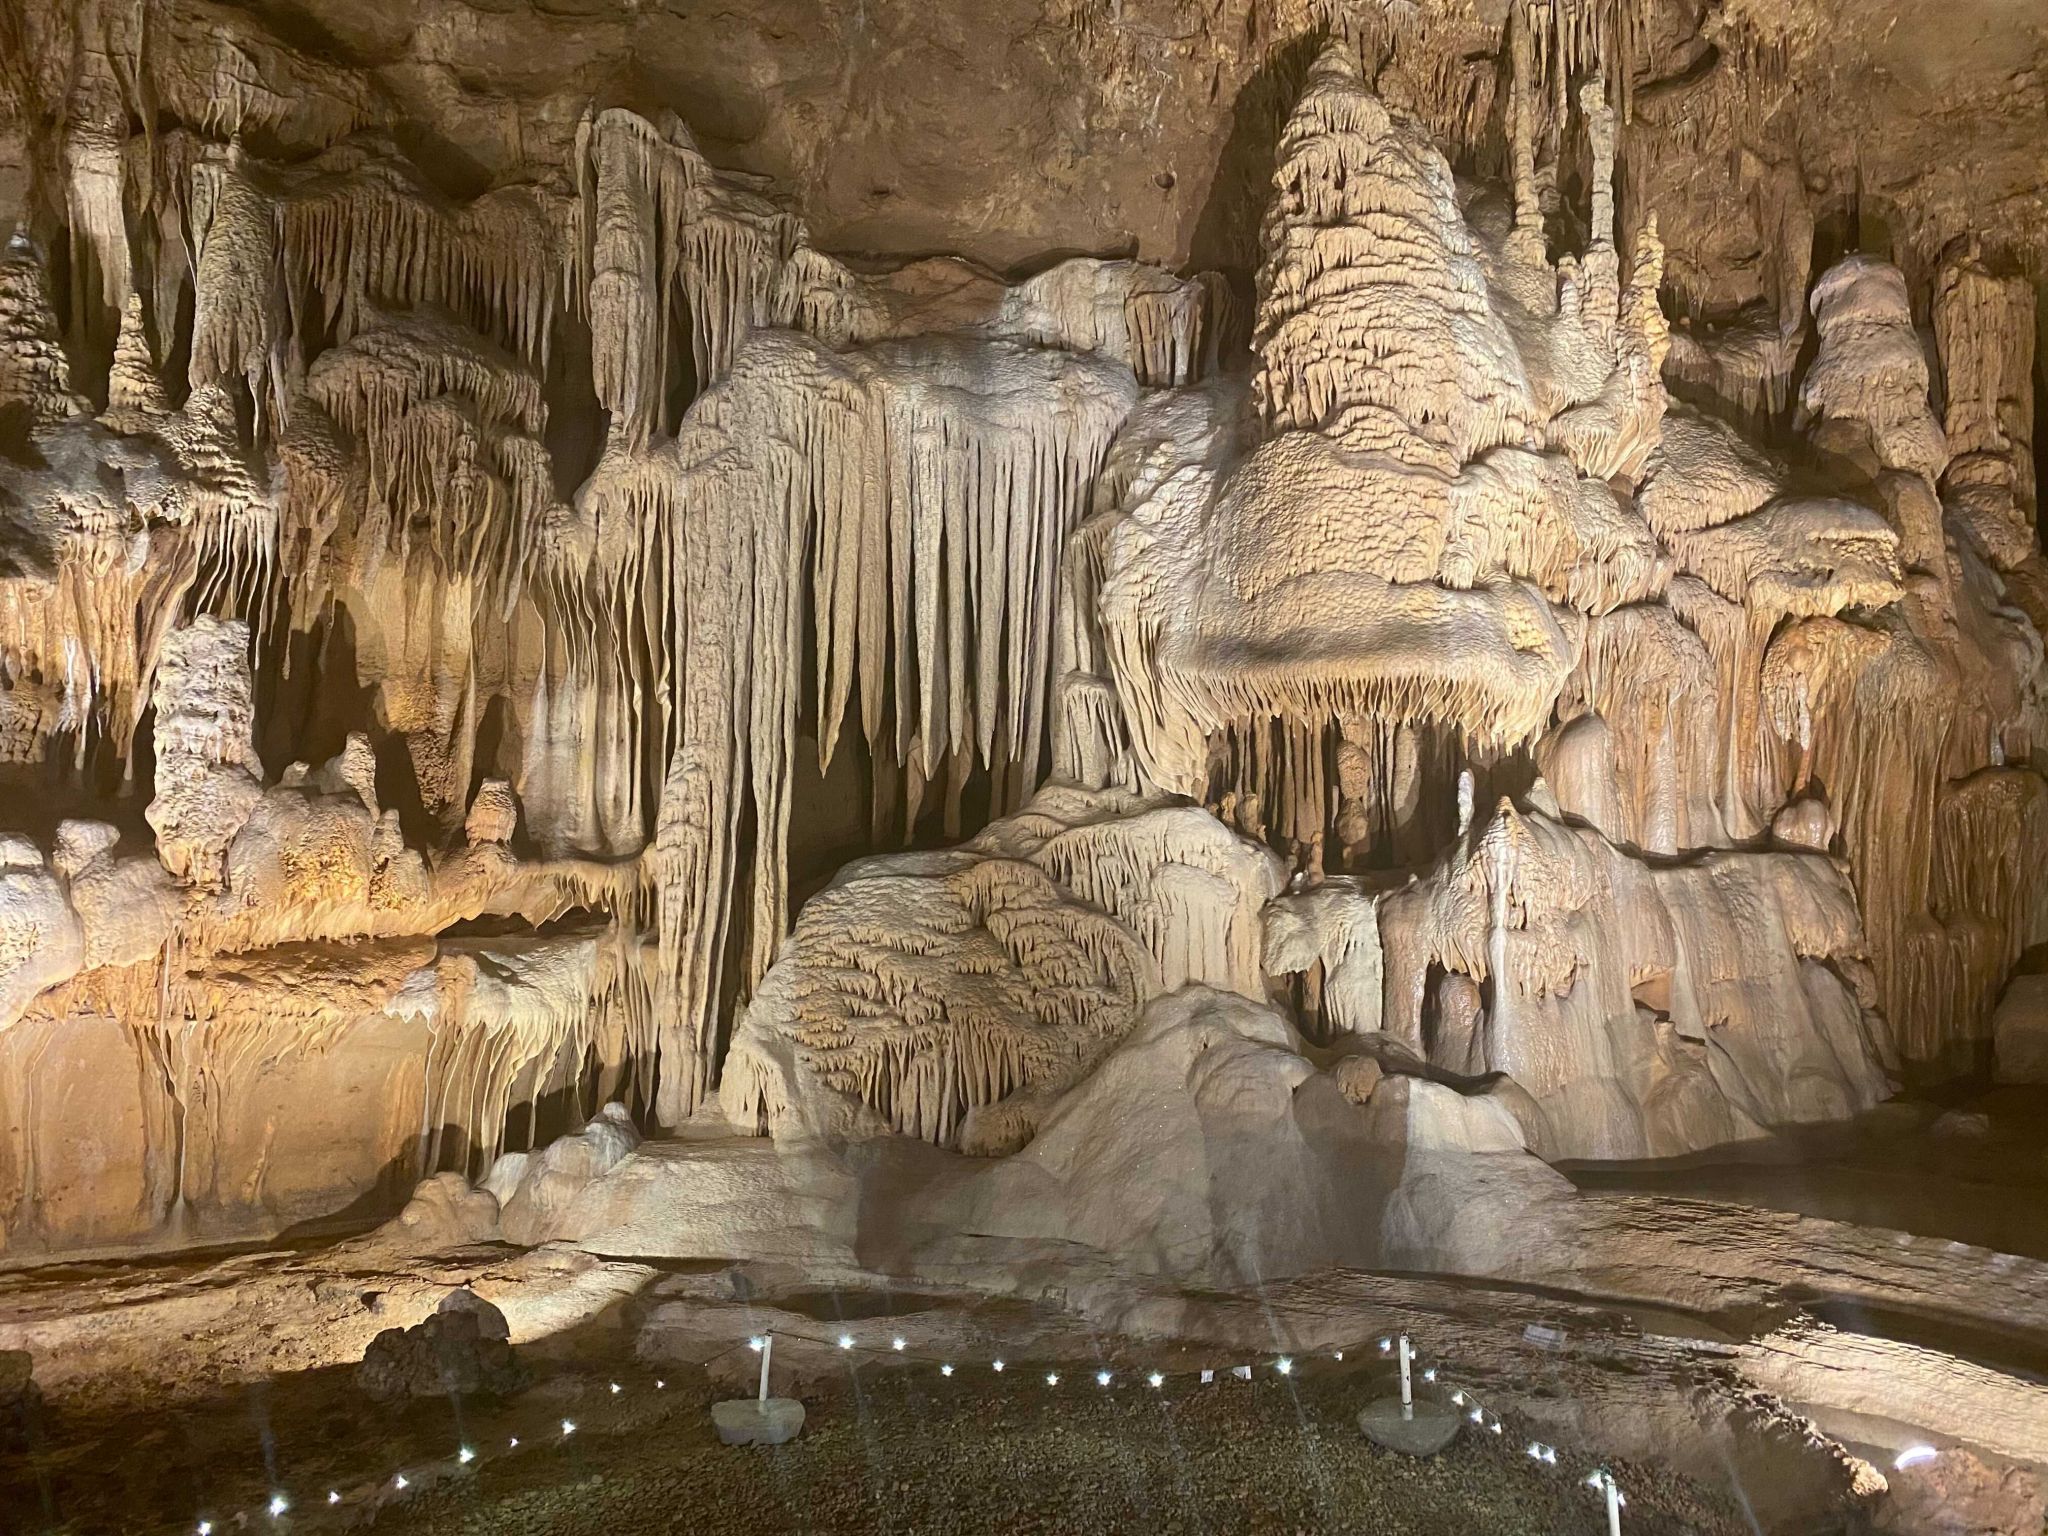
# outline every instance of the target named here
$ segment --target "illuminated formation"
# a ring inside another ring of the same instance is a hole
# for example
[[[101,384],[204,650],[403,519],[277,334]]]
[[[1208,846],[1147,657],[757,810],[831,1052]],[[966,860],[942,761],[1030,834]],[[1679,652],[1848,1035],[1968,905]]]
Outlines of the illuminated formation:
[[[1821,240],[1797,169],[1733,169],[1766,236],[1740,315],[1692,325],[1720,279],[1641,75],[1649,6],[1514,0],[1463,43],[1328,4],[1295,27],[1267,156],[1233,237],[1241,271],[1093,256],[1027,263],[1011,281],[962,258],[853,259],[814,237],[798,189],[722,167],[691,105],[566,90],[529,114],[518,146],[466,170],[406,132],[369,74],[272,38],[251,10],[156,1],[8,21],[19,224],[0,262],[0,772],[17,791],[0,846],[0,1221],[9,1255],[266,1234],[346,1210],[399,1210],[399,1236],[733,1246],[802,1232],[809,1257],[891,1253],[979,1274],[970,1239],[995,1234],[1039,1265],[1071,1243],[1171,1275],[1233,1281],[1336,1263],[1511,1267],[1516,1223],[1570,1207],[1548,1161],[1685,1155],[1867,1110],[1905,1082],[1978,1064],[2017,961],[2048,933],[2048,797],[2035,758],[2048,595],[2036,522],[2034,294],[1985,231],[1920,229],[1889,258]],[[1785,46],[1729,16],[1715,57],[1768,81]],[[739,1169],[738,1217],[689,1180],[700,1144]]]

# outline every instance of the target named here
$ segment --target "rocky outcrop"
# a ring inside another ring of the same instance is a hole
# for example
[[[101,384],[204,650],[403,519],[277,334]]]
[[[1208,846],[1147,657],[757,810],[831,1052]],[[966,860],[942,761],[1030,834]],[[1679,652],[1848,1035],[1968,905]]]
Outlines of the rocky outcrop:
[[[448,1293],[427,1319],[410,1328],[391,1328],[380,1332],[370,1344],[356,1372],[357,1387],[373,1402],[390,1404],[418,1397],[451,1396],[509,1397],[524,1389],[529,1375],[513,1353],[504,1314],[466,1288]]]

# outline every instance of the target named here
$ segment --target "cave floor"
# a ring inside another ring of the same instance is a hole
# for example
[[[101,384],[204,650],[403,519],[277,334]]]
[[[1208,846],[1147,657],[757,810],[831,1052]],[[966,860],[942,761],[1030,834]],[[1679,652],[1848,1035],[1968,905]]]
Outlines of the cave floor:
[[[985,1358],[942,1377],[932,1357],[836,1356],[828,1338],[782,1338],[799,1365],[808,1421],[800,1440],[775,1450],[720,1446],[709,1424],[709,1403],[738,1389],[714,1380],[752,1371],[744,1350],[712,1372],[646,1364],[591,1340],[538,1356],[536,1382],[510,1402],[431,1400],[393,1411],[364,1404],[342,1367],[264,1381],[155,1414],[120,1413],[59,1422],[40,1456],[0,1464],[0,1506],[27,1516],[21,1532],[188,1532],[208,1518],[216,1531],[373,1529],[429,1536],[490,1533],[1099,1531],[1428,1532],[1462,1529],[1531,1536],[1598,1528],[1599,1502],[1581,1480],[1596,1463],[1613,1467],[1629,1493],[1632,1534],[1745,1531],[1733,1499],[1668,1471],[1565,1444],[1555,1465],[1530,1458],[1526,1436],[1469,1426],[1447,1452],[1423,1462],[1374,1449],[1354,1427],[1358,1410],[1392,1386],[1384,1360],[1304,1358],[1283,1378],[1268,1357],[1240,1351],[1253,1379],[1234,1378],[1231,1352],[1091,1337],[1001,1306],[976,1318],[977,1332],[1030,1340],[999,1375]],[[953,1306],[896,1297],[892,1320]],[[289,1489],[290,1507],[278,1517],[263,1508],[271,1489]],[[1217,1381],[1201,1383],[1196,1358],[1215,1359]],[[1105,1390],[1092,1374],[1107,1361],[1118,1373]],[[1154,1368],[1172,1373],[1158,1390],[1144,1380]]]
[[[2043,1095],[2003,1094],[1947,1121],[1922,1108],[1688,1167],[1581,1170],[1566,1224],[1527,1232],[1514,1277],[1324,1272],[1238,1291],[1205,1292],[1074,1268],[1070,1290],[1033,1299],[780,1264],[492,1246],[413,1254],[379,1236],[19,1269],[0,1276],[0,1348],[30,1349],[46,1402],[33,1452],[0,1446],[0,1530],[12,1535],[256,1530],[453,1532],[1225,1530],[1591,1532],[1601,1525],[1586,1471],[1615,1465],[1630,1491],[1629,1531],[1834,1531],[1800,1497],[1844,1478],[1843,1449],[1908,1486],[1890,1462],[1901,1447],[1928,1440],[2025,1519],[2048,1461],[2048,1257],[2035,1240],[2044,1212]],[[439,1399],[377,1409],[356,1391],[352,1365],[381,1328],[414,1322],[459,1284],[503,1307],[534,1385],[507,1404]],[[1373,1451],[1353,1427],[1357,1408],[1390,1385],[1372,1342],[1401,1331],[1506,1421],[1424,1464]],[[806,1401],[806,1434],[776,1451],[725,1449],[710,1434],[708,1402],[752,1391],[749,1335],[776,1333],[776,1387]],[[1199,1384],[1199,1369],[1252,1363],[1254,1381]],[[1531,1438],[1558,1447],[1556,1467],[1528,1458]],[[274,1521],[264,1506],[281,1489],[292,1507]],[[1759,1393],[1784,1407],[1752,1423]],[[1302,1361],[1290,1379],[1273,1370],[1283,1352]],[[1000,1392],[987,1363],[1009,1355]]]

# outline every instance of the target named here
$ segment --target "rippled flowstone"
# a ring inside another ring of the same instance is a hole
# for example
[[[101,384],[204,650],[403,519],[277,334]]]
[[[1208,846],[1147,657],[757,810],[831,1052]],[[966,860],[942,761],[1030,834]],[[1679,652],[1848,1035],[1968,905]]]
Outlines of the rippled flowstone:
[[[1415,1456],[1431,1456],[1445,1449],[1457,1436],[1462,1418],[1456,1410],[1442,1403],[1418,1401],[1406,1410],[1398,1398],[1389,1397],[1370,1403],[1358,1416],[1359,1427],[1368,1438],[1384,1448]]]
[[[720,1440],[727,1445],[780,1445],[792,1439],[802,1430],[805,1414],[803,1404],[794,1398],[774,1398],[719,1401],[712,1406],[712,1417]]]

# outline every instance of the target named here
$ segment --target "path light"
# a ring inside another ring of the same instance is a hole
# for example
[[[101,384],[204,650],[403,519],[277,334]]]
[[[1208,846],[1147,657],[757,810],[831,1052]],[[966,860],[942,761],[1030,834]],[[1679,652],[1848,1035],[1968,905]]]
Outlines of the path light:
[[[1466,1401],[1465,1395],[1461,1389],[1453,1392],[1451,1401],[1455,1404],[1462,1407]]]
[[[1908,1447],[1899,1453],[1894,1462],[1895,1470],[1901,1470],[1936,1459],[1938,1452],[1934,1447],[1924,1444],[1916,1444]]]
[[[458,1450],[458,1464],[467,1465],[475,1459],[475,1453],[473,1449],[465,1445]]]
[[[749,1338],[748,1346],[753,1352],[760,1353],[765,1347],[766,1341],[764,1337],[759,1335]]]
[[[1155,1388],[1163,1387],[1164,1377],[1160,1372],[1155,1371],[1149,1374],[1148,1380],[1150,1385]]]
[[[1047,1386],[1057,1386],[1060,1378],[1056,1372],[1047,1373],[1046,1380]]]
[[[1483,1412],[1476,1404],[1469,1412],[1467,1416],[1470,1421],[1476,1423],[1480,1423],[1484,1417]]]
[[[953,1364],[945,1363],[940,1367],[942,1376],[950,1377],[954,1372]]]
[[[1390,1353],[1392,1346],[1391,1339],[1383,1338],[1378,1341],[1378,1347],[1381,1353]]]
[[[1099,1386],[1106,1388],[1111,1385],[1112,1380],[1112,1376],[1110,1372],[1106,1370],[1102,1370],[1097,1373],[1096,1379]]]
[[[1281,1357],[1276,1363],[1276,1369],[1283,1376],[1292,1374],[1293,1364],[1291,1358]]]
[[[622,1388],[618,1382],[614,1381],[609,1384],[609,1391],[615,1395],[621,1392]]]
[[[999,1373],[1003,1371],[1005,1367],[1004,1361],[999,1358],[993,1361],[993,1370]]]
[[[274,1518],[278,1517],[285,1513],[289,1507],[288,1499],[281,1493],[273,1493],[268,1505],[268,1512]]]
[[[394,1482],[394,1486],[401,1491],[409,1486],[408,1479],[401,1473],[396,1475]]]
[[[327,1503],[330,1505],[337,1505],[341,1500],[341,1496],[337,1490],[330,1490],[327,1496]]]
[[[575,1432],[576,1426],[572,1420],[566,1418],[561,1421],[561,1432],[564,1437],[568,1437]]]
[[[838,1340],[838,1346],[843,1350],[851,1350],[854,1346],[854,1338],[849,1334],[842,1334]]]
[[[1344,1358],[1344,1352],[1340,1350],[1334,1353],[1334,1360],[1341,1362]]]
[[[508,1443],[508,1448],[515,1449],[519,1446],[520,1442],[518,1436],[511,1436]]]
[[[1425,1381],[1434,1383],[1437,1379],[1437,1369],[1434,1366],[1424,1369],[1423,1376]]]
[[[901,1352],[905,1350],[906,1346],[905,1338],[899,1337],[892,1338],[892,1349],[897,1352]]]
[[[214,1527],[210,1521],[201,1520],[196,1527],[197,1536],[212,1536]]]
[[[1621,1536],[1620,1510],[1627,1503],[1611,1473],[1604,1469],[1596,1469],[1586,1480],[1587,1485],[1604,1495],[1609,1536]]]
[[[661,1379],[657,1379],[654,1385],[657,1390],[665,1390],[665,1380]]]

